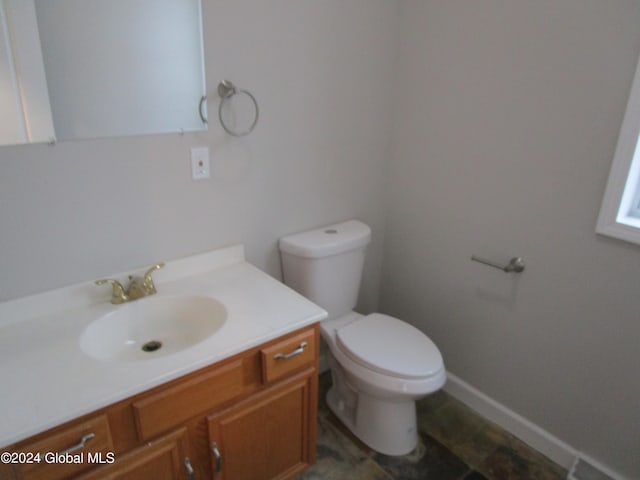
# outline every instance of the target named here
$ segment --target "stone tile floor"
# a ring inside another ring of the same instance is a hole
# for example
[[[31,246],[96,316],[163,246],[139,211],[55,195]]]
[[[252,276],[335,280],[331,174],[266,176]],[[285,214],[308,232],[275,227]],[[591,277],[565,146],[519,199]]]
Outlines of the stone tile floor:
[[[325,395],[331,383],[329,372],[320,375],[320,394],[318,424],[317,462],[295,480],[411,480],[416,479],[439,480],[565,480],[567,471],[492,423],[480,416],[460,402],[442,390],[418,402],[417,406],[420,440],[418,447],[407,456],[391,457],[374,452],[352,435],[329,410],[324,400]]]

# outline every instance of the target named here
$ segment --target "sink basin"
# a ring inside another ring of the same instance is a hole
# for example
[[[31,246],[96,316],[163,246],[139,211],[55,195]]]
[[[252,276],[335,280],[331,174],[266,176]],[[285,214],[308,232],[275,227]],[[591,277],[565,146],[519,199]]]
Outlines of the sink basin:
[[[113,311],[95,320],[86,327],[80,338],[80,346],[84,353],[99,360],[128,362],[132,361],[149,360],[181,351],[198,344],[217,332],[223,325],[227,317],[227,311],[223,304],[210,297],[195,295],[181,296],[152,296],[116,307]]]

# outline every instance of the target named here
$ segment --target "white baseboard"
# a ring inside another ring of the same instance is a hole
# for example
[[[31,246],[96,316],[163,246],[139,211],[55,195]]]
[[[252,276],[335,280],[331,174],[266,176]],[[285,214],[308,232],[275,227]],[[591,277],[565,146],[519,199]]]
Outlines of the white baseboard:
[[[597,480],[632,480],[631,478],[623,476],[612,470],[606,466],[584,454],[579,452],[566,480],[580,480],[586,476],[586,478]],[[574,477],[574,468],[579,471],[581,471],[585,475],[580,475],[576,472]]]
[[[578,457],[596,467],[613,480],[630,480],[629,478],[619,474],[601,463],[580,452],[576,449],[530,421],[501,404],[449,372],[447,372],[447,381],[444,387],[445,391],[453,396],[487,419],[493,422],[546,456],[558,464],[571,471]]]
[[[493,422],[523,441],[555,462],[569,470],[572,466],[578,454],[577,450],[530,421],[514,412],[447,371],[448,380],[443,389],[487,419]]]

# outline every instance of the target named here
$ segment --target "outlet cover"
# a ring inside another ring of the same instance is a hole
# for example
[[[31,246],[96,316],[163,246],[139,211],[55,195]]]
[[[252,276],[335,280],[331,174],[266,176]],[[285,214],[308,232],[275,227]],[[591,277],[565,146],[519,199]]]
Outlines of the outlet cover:
[[[191,156],[192,178],[194,180],[210,179],[210,170],[209,147],[195,147],[191,149]]]

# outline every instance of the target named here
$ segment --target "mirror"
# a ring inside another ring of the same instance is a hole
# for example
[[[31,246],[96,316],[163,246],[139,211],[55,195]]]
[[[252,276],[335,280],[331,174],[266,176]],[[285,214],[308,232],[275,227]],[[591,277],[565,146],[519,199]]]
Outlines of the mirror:
[[[0,143],[25,143],[50,140],[53,136],[60,140],[206,130],[199,113],[199,101],[205,93],[201,0],[1,0],[3,13],[3,45],[0,49],[0,62],[14,63],[13,69],[2,69],[1,77],[9,77],[12,70],[14,78],[0,78],[0,106],[15,105],[17,123],[29,124],[34,114],[32,109],[25,108],[23,99],[28,98],[22,85],[24,62],[38,63],[33,59],[41,60],[45,89],[49,99],[39,102],[49,106],[53,127],[47,134],[24,136],[24,142],[7,142],[4,133],[0,131]],[[30,49],[23,48],[25,33],[17,37],[15,32],[30,31]],[[5,92],[15,92],[13,103]],[[9,85],[17,85],[12,91]]]
[[[47,142],[55,138],[49,99],[39,40],[34,3],[30,0],[0,0],[0,145],[8,145],[28,143]]]

